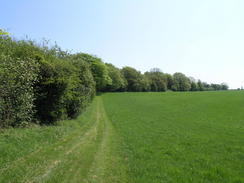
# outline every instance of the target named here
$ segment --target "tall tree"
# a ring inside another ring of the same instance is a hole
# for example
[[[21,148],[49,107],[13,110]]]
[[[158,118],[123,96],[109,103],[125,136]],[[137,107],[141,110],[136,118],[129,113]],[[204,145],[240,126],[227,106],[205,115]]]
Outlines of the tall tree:
[[[146,72],[145,75],[149,80],[150,81],[150,85],[151,91],[166,91],[167,89],[166,80],[167,80],[164,74],[158,69],[151,69],[151,71],[150,72]]]
[[[172,90],[172,87],[174,83],[173,76],[170,74],[165,74],[167,88],[168,90]]]
[[[189,78],[184,75],[184,74],[177,72],[179,73],[176,73],[173,75],[174,83],[172,87],[173,90],[176,91],[189,91],[191,87],[191,84]]]
[[[107,85],[106,90],[107,91],[124,91],[127,85],[127,83],[123,75],[118,68],[117,69],[114,65],[106,63],[106,65],[108,69],[108,74],[112,81],[111,84]]]
[[[127,87],[127,91],[142,91],[143,89],[141,82],[142,78],[142,76],[140,72],[135,69],[131,67],[124,67],[121,72],[122,72],[122,73],[128,84]]]
[[[204,91],[204,87],[202,82],[200,81],[202,80],[198,80],[197,85],[197,86],[199,90],[200,91]]]
[[[90,64],[91,71],[96,84],[96,90],[99,91],[104,91],[107,86],[112,84],[112,81],[110,77],[109,78],[108,70],[107,66],[103,63],[101,59],[91,55],[83,53],[78,53],[80,54],[76,54],[77,56],[82,57],[83,60]]]

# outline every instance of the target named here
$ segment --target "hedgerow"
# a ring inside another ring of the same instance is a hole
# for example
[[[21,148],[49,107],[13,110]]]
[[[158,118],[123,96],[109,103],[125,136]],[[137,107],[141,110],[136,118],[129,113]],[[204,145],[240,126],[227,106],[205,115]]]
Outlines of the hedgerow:
[[[0,125],[1,127],[21,125],[22,123],[31,121],[34,113],[34,91],[33,84],[37,81],[38,69],[38,63],[34,60],[29,58],[24,60],[20,58],[14,58],[8,55],[1,54],[0,57]]]
[[[6,35],[0,37],[0,48],[1,52],[0,57],[0,127],[17,126],[31,122],[43,124],[53,124],[57,121],[63,119],[75,118],[89,103],[95,94],[95,82],[93,78],[89,63],[85,60],[81,58],[63,51],[59,47],[55,46],[50,48],[47,45],[41,46],[32,41],[17,41]]]
[[[23,126],[31,122],[42,124],[54,124],[58,120],[74,118],[83,111],[90,102],[97,92],[115,92],[128,91],[132,92],[163,91],[171,90],[176,91],[185,91],[228,90],[227,84],[208,84],[199,80],[197,81],[193,78],[189,78],[181,73],[176,73],[172,75],[164,73],[159,69],[155,68],[150,71],[143,74],[139,71],[131,67],[117,68],[111,64],[106,64],[99,58],[95,56],[83,53],[72,54],[63,50],[56,45],[51,46],[45,42],[39,44],[30,40],[16,40],[10,37],[8,33],[0,30],[0,127],[17,126]]]

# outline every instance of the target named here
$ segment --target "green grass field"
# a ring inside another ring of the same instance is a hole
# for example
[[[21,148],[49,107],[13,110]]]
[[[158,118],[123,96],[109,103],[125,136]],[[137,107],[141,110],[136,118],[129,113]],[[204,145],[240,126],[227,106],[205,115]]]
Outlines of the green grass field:
[[[157,182],[183,182],[187,183],[192,182],[213,182],[228,183],[233,182],[237,183],[244,182],[244,92],[232,92],[228,92],[164,93],[136,93],[114,94],[106,94],[103,96],[105,109],[117,132],[123,139],[123,144],[124,154],[127,158],[128,168],[128,175],[130,178],[130,182],[142,183]]]
[[[244,92],[238,91],[227,91],[225,92],[194,92],[176,93],[172,92],[160,93],[109,93],[96,97],[91,106],[77,120],[60,122],[58,126],[38,127],[23,129],[8,129],[0,132],[0,183],[15,182],[47,182],[114,183],[118,182],[125,183],[191,183],[244,183]]]

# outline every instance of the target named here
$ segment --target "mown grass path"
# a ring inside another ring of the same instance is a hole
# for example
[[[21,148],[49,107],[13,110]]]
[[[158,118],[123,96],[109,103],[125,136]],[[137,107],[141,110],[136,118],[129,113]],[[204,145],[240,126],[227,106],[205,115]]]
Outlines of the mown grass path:
[[[119,138],[117,137],[112,125],[106,115],[101,97],[96,97],[93,103],[90,114],[88,118],[88,122],[78,128],[68,135],[54,143],[52,143],[47,146],[38,148],[34,151],[17,158],[13,161],[7,162],[4,166],[0,166],[0,183],[15,182],[53,182],[76,182],[93,183],[97,182],[101,183],[116,182],[126,182],[125,167],[122,162],[122,159],[119,155],[118,149],[116,148],[119,144]],[[117,170],[113,170],[115,166]]]

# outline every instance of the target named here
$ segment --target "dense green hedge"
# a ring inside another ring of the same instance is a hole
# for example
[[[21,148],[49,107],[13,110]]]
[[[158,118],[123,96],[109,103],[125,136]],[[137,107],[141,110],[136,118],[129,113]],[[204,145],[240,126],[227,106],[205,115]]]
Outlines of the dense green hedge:
[[[225,90],[229,87],[225,84],[209,84],[189,78],[181,73],[175,73],[174,75],[166,74],[155,68],[150,71],[143,74],[135,69],[130,67],[125,67],[120,69],[111,64],[106,64],[99,58],[95,56],[83,53],[71,54],[62,50],[56,45],[51,47],[43,43],[41,46],[32,41],[24,40],[15,40],[7,35],[9,34],[0,30],[0,127],[15,126],[24,126],[30,122],[45,124],[54,124],[57,120],[74,118],[83,111],[95,95],[96,91],[101,92],[117,92],[128,91],[132,92],[163,91],[169,90],[178,91],[194,91],[217,90]]]
[[[33,83],[35,83],[37,78],[38,65],[34,60],[28,59],[23,60],[19,58],[13,58],[13,57],[1,54],[0,57],[0,122],[1,126],[5,126],[21,124],[19,123],[23,122],[30,121],[33,114],[33,104],[34,98],[33,87]]]
[[[32,120],[32,117],[34,113],[34,100],[35,100],[33,84],[37,81],[39,69],[39,65],[37,61],[33,57],[29,56],[29,50],[23,49],[26,53],[19,51],[26,47],[25,46],[22,41],[18,43],[3,35],[0,39],[0,51],[1,49],[0,58],[0,126],[4,127],[7,126],[12,126],[19,125]]]
[[[45,124],[52,124],[59,120],[76,117],[89,103],[95,94],[95,82],[92,75],[90,64],[84,59],[76,55],[72,55],[63,51],[56,46],[49,48],[46,46],[39,46],[32,41],[16,41],[5,35],[0,37],[0,48],[1,52],[0,57],[0,127],[13,126],[22,126],[30,122]]]

